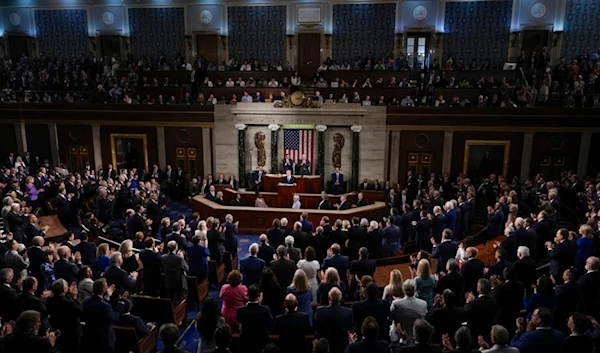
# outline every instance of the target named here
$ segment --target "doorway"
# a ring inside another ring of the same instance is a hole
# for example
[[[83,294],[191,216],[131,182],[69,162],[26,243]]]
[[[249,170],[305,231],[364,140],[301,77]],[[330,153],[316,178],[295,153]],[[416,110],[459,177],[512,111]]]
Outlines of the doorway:
[[[29,48],[29,41],[30,37],[26,36],[18,35],[8,35],[7,40],[8,38],[8,51],[13,62],[19,62],[22,55],[24,54],[31,59],[31,54]]]
[[[408,170],[412,171],[414,175],[429,176],[431,172],[431,166],[433,154],[429,152],[425,153],[415,152],[408,152]]]
[[[206,63],[211,62],[216,66],[219,66],[220,64],[218,60],[219,40],[217,34],[196,34],[196,51],[198,57],[203,57]]]
[[[430,52],[430,41],[431,33],[427,32],[421,32],[417,33],[408,33],[406,43],[406,55],[409,67],[412,69],[423,69],[429,66]]]
[[[115,53],[117,58],[122,58],[121,47],[121,40],[119,36],[115,35],[104,35],[100,37],[100,49],[102,57],[107,57],[112,58]]]
[[[321,33],[306,33],[304,34],[298,34],[298,71],[301,76],[306,78],[311,77],[316,73],[317,69],[320,65],[321,57]]]
[[[67,161],[67,167],[71,170],[84,170],[87,163],[91,162],[90,161],[89,149],[87,145],[72,145],[67,147],[68,152]]]
[[[523,30],[522,44],[522,48],[527,58],[531,56],[534,51],[538,56],[542,51],[542,48],[548,46],[549,32],[548,30]]]
[[[175,152],[175,158],[177,167],[181,167],[184,172],[186,182],[199,175],[203,171],[199,167],[197,163],[197,154],[196,148],[180,147],[176,147]]]

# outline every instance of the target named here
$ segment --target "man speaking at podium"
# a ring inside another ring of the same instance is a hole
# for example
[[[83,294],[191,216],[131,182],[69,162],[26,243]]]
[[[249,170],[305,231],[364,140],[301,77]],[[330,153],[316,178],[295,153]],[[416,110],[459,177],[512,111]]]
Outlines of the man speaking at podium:
[[[302,157],[301,162],[296,164],[296,174],[299,175],[310,175],[311,173],[311,164],[309,160],[307,159],[305,154],[300,157]]]
[[[290,171],[289,168],[286,172],[286,174],[282,181],[283,184],[289,184],[291,185],[296,184],[296,180],[292,175],[291,169]]]

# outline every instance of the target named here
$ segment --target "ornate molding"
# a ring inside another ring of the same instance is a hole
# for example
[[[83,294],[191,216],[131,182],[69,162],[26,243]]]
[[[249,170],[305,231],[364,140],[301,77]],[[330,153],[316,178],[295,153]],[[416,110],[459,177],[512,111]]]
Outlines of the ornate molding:
[[[351,131],[356,132],[354,133],[358,133],[361,132],[362,128],[362,126],[358,125],[354,125],[350,127]]]
[[[247,125],[239,123],[240,124],[235,124],[235,128],[240,131],[242,131],[246,129],[247,127]]]
[[[328,127],[325,125],[318,125],[314,128],[319,132],[324,132],[326,131]]]
[[[280,129],[280,125],[276,124],[269,124],[268,127],[269,130],[272,131],[276,131]]]

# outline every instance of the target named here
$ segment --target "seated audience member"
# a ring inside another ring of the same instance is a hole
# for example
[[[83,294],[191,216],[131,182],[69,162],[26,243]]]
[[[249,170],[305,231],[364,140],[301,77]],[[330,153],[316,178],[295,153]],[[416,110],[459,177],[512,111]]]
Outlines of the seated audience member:
[[[21,313],[17,318],[12,333],[4,338],[4,348],[5,352],[25,352],[48,353],[56,352],[55,346],[57,338],[57,333],[50,331],[42,336],[38,334],[41,324],[41,318],[39,312],[32,310],[28,310]]]
[[[366,295],[366,299],[359,302],[353,302],[352,308],[356,334],[361,331],[361,323],[370,317],[375,320],[379,329],[378,339],[389,343],[389,328],[390,324],[388,319],[390,306],[388,302],[380,299],[378,300],[379,290],[375,282],[371,282],[366,285],[365,291]],[[367,339],[367,337],[363,337],[363,339]]]
[[[237,308],[243,306],[246,300],[248,290],[247,287],[242,284],[241,272],[234,270],[228,274],[227,280],[227,284],[223,285],[220,291],[219,297],[221,298],[222,303],[222,307],[221,311],[226,323],[230,326],[235,333],[239,332],[239,324],[236,318],[236,314]]]
[[[216,340],[215,333],[218,328],[226,325],[224,318],[221,314],[217,301],[212,297],[208,296],[203,301],[201,310],[196,317],[196,328],[199,336],[197,353],[203,353],[214,352],[216,345]]]
[[[269,335],[269,330],[272,321],[272,317],[268,306],[261,305],[262,295],[257,285],[251,285],[248,289],[248,302],[246,306],[242,306],[237,308],[236,320],[240,323],[240,345],[245,352],[254,353],[260,353],[264,347],[268,343]]]
[[[175,324],[171,323],[166,323],[161,326],[159,330],[159,336],[164,344],[164,349],[158,353],[190,353],[177,347],[177,343],[179,338],[179,329]]]
[[[138,340],[139,339],[145,336],[155,327],[154,323],[145,324],[143,320],[138,316],[131,314],[131,310],[134,304],[128,299],[127,300],[123,300],[124,304],[123,310],[119,318],[116,323],[117,326],[126,327],[130,327],[135,328]]]
[[[255,207],[262,208],[267,208],[269,207],[263,198],[260,192],[257,191],[256,194]]]
[[[389,316],[394,327],[401,326],[408,338],[417,334],[412,331],[413,324],[416,324],[416,320],[424,318],[427,313],[427,302],[421,299],[415,297],[416,289],[412,280],[406,280],[403,284],[403,289],[405,294],[404,298],[392,300]],[[397,330],[391,330],[391,340],[393,345],[396,345],[402,337]],[[433,330],[433,328],[427,340],[428,343]]]
[[[318,307],[315,314],[315,330],[316,328],[315,338],[326,338],[330,345],[330,353],[344,353],[349,343],[348,336],[348,332],[354,328],[353,324],[352,309],[342,306],[342,292],[337,288],[333,288],[328,292],[329,305]]]
[[[246,286],[254,284],[259,284],[261,275],[263,270],[265,266],[265,261],[257,257],[259,250],[258,244],[254,243],[249,246],[249,256],[241,260],[240,261],[240,271],[243,277],[242,283]]]
[[[311,326],[309,320],[309,315],[312,316],[312,307],[310,313],[298,311],[298,302],[296,296],[290,293],[285,298],[284,304],[285,308],[285,313],[276,317],[273,326],[272,333],[278,335],[277,343],[282,352],[299,353],[306,353],[306,339],[305,337],[309,332]]]
[[[517,331],[511,342],[511,346],[517,348],[522,353],[556,353],[563,352],[564,338],[561,332],[552,328],[553,317],[550,310],[546,308],[539,308],[534,311],[531,319],[528,323],[522,318],[517,321]]]
[[[276,252],[277,260],[273,260],[270,265],[275,277],[280,285],[282,290],[282,295],[286,291],[288,286],[292,283],[293,278],[296,271],[296,266],[295,262],[289,259],[289,255],[285,246],[279,245]]]
[[[362,336],[362,340],[355,342],[358,338],[358,331],[352,334],[351,339],[354,342],[348,345],[345,352],[350,353],[389,353],[391,352],[389,344],[386,340],[381,340],[381,336],[380,333],[382,329],[375,318],[368,316],[363,321],[360,326],[361,326],[360,332]],[[387,327],[385,327],[386,331]]]

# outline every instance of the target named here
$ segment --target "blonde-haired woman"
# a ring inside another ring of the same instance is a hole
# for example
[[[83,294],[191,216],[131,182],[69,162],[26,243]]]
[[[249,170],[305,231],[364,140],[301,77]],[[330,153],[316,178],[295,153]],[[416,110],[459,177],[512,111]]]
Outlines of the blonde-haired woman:
[[[312,327],[313,318],[312,305],[312,300],[313,298],[310,284],[307,276],[305,272],[301,269],[297,269],[294,275],[291,285],[287,289],[288,294],[293,294],[296,296],[298,304],[298,311],[306,313],[308,315],[310,326]]]
[[[513,224],[517,217],[517,214],[519,209],[518,200],[516,196],[510,195],[508,198],[509,208],[508,206],[509,212],[509,213],[507,217],[507,224]]]
[[[338,271],[334,267],[329,267],[325,272],[324,278],[317,290],[318,305],[328,305],[329,303],[328,296],[329,292],[332,288],[337,287],[342,293],[344,297],[346,292],[346,287],[344,283],[340,279]]]
[[[129,239],[125,239],[121,244],[119,250],[121,253],[123,258],[123,262],[121,268],[127,272],[127,273],[131,273],[139,270],[140,266],[140,262],[138,258],[138,255],[133,253],[133,242]]]
[[[414,280],[418,298],[425,300],[427,302],[428,310],[430,310],[433,306],[433,289],[435,285],[435,279],[431,272],[431,267],[429,261],[425,259],[421,259],[418,264],[417,269],[417,276]]]
[[[96,256],[96,261],[98,272],[98,274],[102,274],[109,265],[110,264],[109,257],[110,251],[109,253],[109,248],[108,244],[104,243],[102,243],[97,247]]]
[[[207,222],[204,220],[200,220],[198,223],[197,230],[201,231],[205,236],[208,230]]]
[[[397,269],[395,269],[390,272],[390,277],[389,284],[384,287],[383,296],[383,300],[390,302],[395,299],[400,299],[404,297],[404,292],[402,287],[404,280],[401,271]]]

